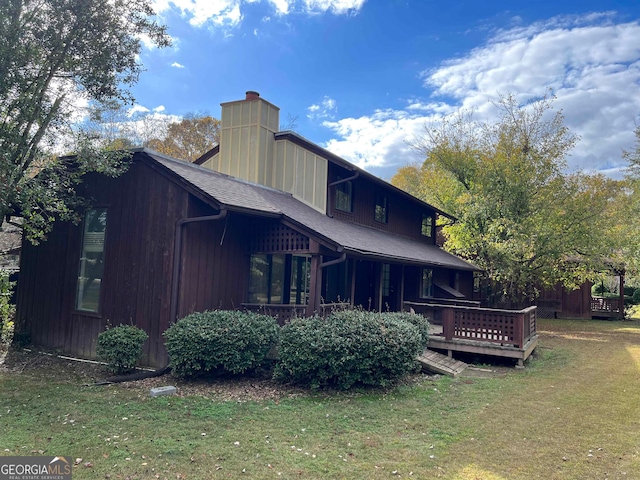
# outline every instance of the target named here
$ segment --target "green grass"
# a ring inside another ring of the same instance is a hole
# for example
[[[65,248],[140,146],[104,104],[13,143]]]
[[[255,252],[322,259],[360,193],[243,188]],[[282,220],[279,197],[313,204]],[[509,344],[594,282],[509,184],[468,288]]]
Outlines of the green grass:
[[[106,387],[84,387],[61,381],[59,376],[0,373],[0,455],[69,455],[83,460],[74,470],[74,478],[227,478],[319,478],[374,479],[395,476],[421,478],[471,479],[567,479],[640,478],[640,322],[541,320],[539,326],[541,342],[537,353],[524,370],[507,369],[490,378],[422,379],[418,384],[401,386],[391,391],[319,394],[276,401],[252,402],[223,402],[201,396],[149,398],[147,389],[117,385]]]

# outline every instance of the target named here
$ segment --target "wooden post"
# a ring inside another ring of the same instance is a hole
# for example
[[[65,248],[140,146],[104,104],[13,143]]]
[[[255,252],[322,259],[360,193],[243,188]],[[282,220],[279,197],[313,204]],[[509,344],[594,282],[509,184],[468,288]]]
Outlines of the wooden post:
[[[355,259],[351,260],[352,266],[351,290],[351,298],[350,300],[351,306],[355,306],[355,300],[356,276],[356,271],[357,261],[358,260]]]
[[[451,308],[444,308],[442,311],[442,315],[443,333],[446,340],[452,340],[454,335],[454,310]]]
[[[383,289],[383,264],[379,262],[379,268],[375,269],[380,271],[379,272],[378,291],[378,312],[382,312]]]
[[[309,317],[312,316],[314,312],[318,311],[320,304],[321,288],[321,279],[317,277],[321,276],[321,270],[319,266],[321,262],[321,256],[317,254],[313,254],[311,260],[311,270],[309,290],[309,302],[306,308],[305,316]]]
[[[523,348],[524,344],[524,330],[525,312],[521,311],[514,316],[514,342],[515,346],[519,348]]]
[[[620,281],[619,282],[620,304],[620,310],[619,315],[621,320],[624,320],[624,299],[625,301],[624,294],[624,272],[620,271],[619,273],[619,277]]]
[[[400,311],[403,312],[404,310],[404,297],[405,277],[405,265],[402,265],[401,270],[401,275],[400,296]]]

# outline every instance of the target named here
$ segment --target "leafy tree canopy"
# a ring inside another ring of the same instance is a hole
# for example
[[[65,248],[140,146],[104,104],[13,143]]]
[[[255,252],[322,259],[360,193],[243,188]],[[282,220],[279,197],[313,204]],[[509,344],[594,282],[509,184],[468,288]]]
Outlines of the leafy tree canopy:
[[[208,115],[201,115],[189,114],[183,118],[180,122],[168,124],[167,132],[164,138],[153,138],[148,142],[147,146],[161,153],[180,159],[191,161],[195,160],[218,144],[220,139],[220,121],[217,119]]]
[[[127,111],[123,104],[115,103],[92,106],[91,115],[81,124],[81,130],[109,150],[114,150],[138,147],[147,147],[175,158],[192,162],[216,146],[220,138],[220,121],[207,114],[197,113],[189,113],[182,117],[146,111],[133,113]]]
[[[74,187],[87,171],[97,171],[112,175],[120,173],[127,163],[121,154],[102,154],[88,138],[78,138],[74,146],[75,159],[59,158],[46,153],[60,149],[59,139],[67,134],[69,125],[82,114],[78,103],[90,101],[101,102],[116,101],[125,103],[133,101],[128,88],[136,82],[142,68],[138,60],[142,36],[160,48],[171,43],[164,27],[155,22],[149,0],[3,0],[0,4],[0,218],[17,213],[24,217],[23,227],[28,238],[35,242],[43,238],[56,218],[72,218],[83,201],[75,196]]]
[[[635,129],[636,142],[631,150],[623,152],[623,158],[629,162],[625,177],[625,188],[624,193],[617,204],[617,210],[619,214],[619,230],[618,234],[623,241],[622,251],[630,278],[635,284],[640,284],[640,169],[640,126]]]
[[[553,110],[553,98],[546,97],[524,105],[518,104],[514,96],[508,94],[495,103],[501,114],[496,123],[476,122],[471,114],[462,112],[445,119],[440,127],[426,129],[424,135],[412,144],[426,156],[423,164],[403,167],[391,182],[456,217],[457,221],[443,228],[447,249],[476,263],[503,289],[497,294],[503,299],[519,301],[536,296],[536,286],[551,285],[561,281],[568,286],[579,284],[594,271],[599,269],[613,250],[606,237],[611,202],[619,192],[619,183],[599,175],[588,175],[580,172],[565,174],[566,157],[576,141],[563,122],[562,114]]]

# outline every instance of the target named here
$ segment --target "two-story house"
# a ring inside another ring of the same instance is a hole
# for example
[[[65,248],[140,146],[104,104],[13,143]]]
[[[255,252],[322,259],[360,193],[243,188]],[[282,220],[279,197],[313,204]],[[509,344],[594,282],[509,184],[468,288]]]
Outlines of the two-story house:
[[[98,334],[109,324],[133,324],[148,332],[144,363],[159,366],[167,361],[162,334],[171,323],[191,312],[212,309],[262,308],[284,321],[292,315],[311,315],[337,303],[384,311],[400,311],[406,302],[471,299],[475,266],[437,247],[435,240],[436,216],[446,214],[290,131],[279,132],[279,109],[253,92],[247,92],[245,99],[222,104],[221,144],[192,164],[166,157],[146,149],[135,150],[129,170],[118,178],[89,174],[80,189],[94,200],[81,225],[58,222],[47,241],[36,247],[24,244],[18,293],[18,328],[29,333],[33,343],[87,358],[93,358]]]

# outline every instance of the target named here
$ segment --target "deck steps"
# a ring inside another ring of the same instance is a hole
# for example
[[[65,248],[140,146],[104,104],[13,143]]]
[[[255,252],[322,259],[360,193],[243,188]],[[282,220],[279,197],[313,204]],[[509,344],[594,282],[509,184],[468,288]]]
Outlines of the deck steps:
[[[422,364],[422,369],[454,377],[458,375],[466,369],[468,365],[465,363],[434,351],[426,349],[418,358],[418,361]]]

